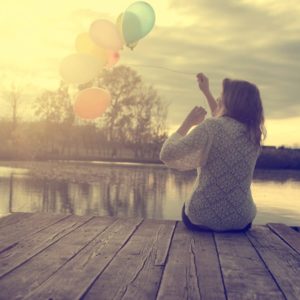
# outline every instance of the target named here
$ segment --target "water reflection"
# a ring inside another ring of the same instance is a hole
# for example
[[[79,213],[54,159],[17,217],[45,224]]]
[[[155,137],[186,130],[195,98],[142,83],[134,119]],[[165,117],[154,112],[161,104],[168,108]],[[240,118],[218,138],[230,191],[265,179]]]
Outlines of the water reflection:
[[[92,182],[74,182],[64,179],[49,179],[45,177],[37,177],[30,175],[26,169],[0,168],[0,216],[13,212],[44,212],[67,213],[79,215],[97,215],[122,216],[126,217],[135,216],[158,219],[180,219],[180,213],[184,200],[189,197],[195,178],[195,172],[180,173],[161,167],[141,166],[137,167],[127,166],[110,166],[105,164],[97,166],[97,179]],[[300,225],[300,172],[262,171],[256,173],[252,187],[253,195],[259,210],[255,223],[282,222],[291,225]],[[86,167],[78,164],[78,169]]]

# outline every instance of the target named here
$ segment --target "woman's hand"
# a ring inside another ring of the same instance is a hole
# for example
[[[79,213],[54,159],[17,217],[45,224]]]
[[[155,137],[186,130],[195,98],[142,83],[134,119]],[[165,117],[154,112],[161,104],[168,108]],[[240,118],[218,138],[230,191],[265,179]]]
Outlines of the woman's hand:
[[[209,80],[203,73],[199,73],[198,75],[197,73],[197,77],[198,85],[200,89],[204,94],[205,95],[209,94],[210,93],[209,84]]]
[[[204,120],[207,113],[206,110],[202,107],[195,106],[187,116],[180,127],[177,131],[178,133],[182,135],[186,135],[190,128],[201,123]]]
[[[197,73],[197,79],[200,90],[202,91],[206,98],[210,108],[212,116],[214,116],[216,115],[217,103],[210,91],[209,84],[209,80],[203,73],[199,73],[198,75]]]
[[[185,122],[190,125],[190,127],[194,126],[199,124],[204,120],[207,113],[205,109],[203,107],[195,106],[190,112],[187,116],[184,122]]]

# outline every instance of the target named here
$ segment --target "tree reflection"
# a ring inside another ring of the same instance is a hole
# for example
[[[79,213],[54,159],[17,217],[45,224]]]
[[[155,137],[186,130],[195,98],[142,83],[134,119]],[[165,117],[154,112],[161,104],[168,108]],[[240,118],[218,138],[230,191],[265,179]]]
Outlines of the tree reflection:
[[[40,211],[81,215],[91,215],[123,217],[138,217],[160,219],[179,219],[182,204],[190,195],[196,176],[196,172],[178,172],[161,167],[139,166],[99,165],[93,167],[85,165],[74,165],[70,168],[63,166],[55,173],[56,179],[50,179],[46,177],[36,177],[18,173],[15,168],[9,173],[0,173],[0,191],[1,195],[0,208],[0,214],[7,214],[13,212],[36,212]],[[299,186],[295,174],[286,173],[286,178],[281,171],[278,175],[268,181],[256,179],[262,174],[258,174],[254,183],[254,190],[259,206],[263,207],[273,205],[275,200],[277,206],[284,201],[294,198],[293,190]],[[272,191],[279,188],[285,194],[278,199],[269,191],[267,196],[261,194],[270,185]],[[69,177],[62,176],[64,169]],[[285,180],[297,181],[291,184]],[[289,206],[294,205],[291,200]],[[285,188],[281,189],[284,184]]]
[[[137,216],[147,218],[163,218],[163,204],[166,199],[166,187],[169,176],[165,169],[157,168],[131,167],[111,167],[105,166],[98,168],[97,172],[98,180],[90,183],[74,183],[67,180],[56,180],[45,178],[41,178],[25,175],[15,177],[12,172],[8,178],[1,180],[7,191],[4,195],[4,188],[1,187],[3,199],[7,204],[7,211],[13,212],[13,204],[17,211],[40,211],[58,213],[66,213],[84,215],[103,215],[128,217]]]

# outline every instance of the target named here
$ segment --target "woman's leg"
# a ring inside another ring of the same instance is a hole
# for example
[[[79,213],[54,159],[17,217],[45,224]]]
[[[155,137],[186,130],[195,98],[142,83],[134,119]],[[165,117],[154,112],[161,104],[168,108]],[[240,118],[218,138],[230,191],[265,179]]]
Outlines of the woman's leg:
[[[213,230],[207,227],[199,225],[194,224],[190,221],[188,217],[185,213],[185,205],[184,203],[182,210],[182,220],[186,227],[191,230],[196,231],[213,231]],[[248,225],[241,229],[231,230],[221,231],[217,231],[215,232],[226,233],[236,233],[245,232],[249,230],[251,228],[252,224],[253,223],[249,223]]]
[[[235,229],[237,230],[233,229],[233,230],[220,231],[218,232],[229,233],[239,233],[248,231],[251,227],[252,225],[252,223],[247,224],[244,228],[240,229]]]

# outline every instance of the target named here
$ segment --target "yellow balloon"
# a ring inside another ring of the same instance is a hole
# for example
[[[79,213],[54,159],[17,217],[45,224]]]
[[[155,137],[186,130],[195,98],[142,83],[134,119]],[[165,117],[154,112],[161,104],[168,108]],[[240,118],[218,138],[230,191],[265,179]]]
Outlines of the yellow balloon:
[[[98,46],[94,43],[90,37],[89,33],[85,32],[78,35],[75,41],[75,47],[78,53],[85,53],[94,56],[99,60],[101,64],[106,65],[108,61],[107,52],[106,50]]]

